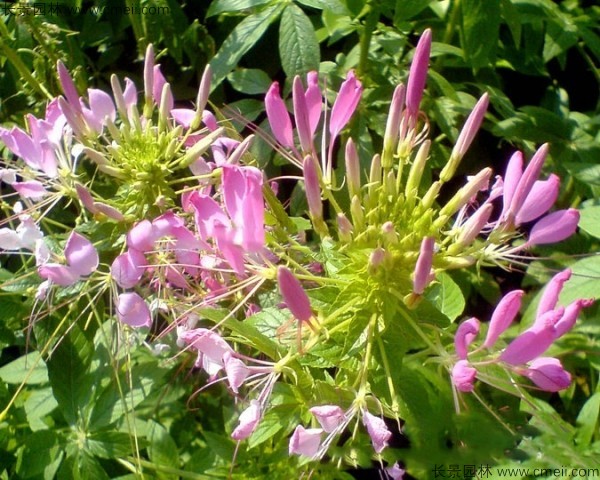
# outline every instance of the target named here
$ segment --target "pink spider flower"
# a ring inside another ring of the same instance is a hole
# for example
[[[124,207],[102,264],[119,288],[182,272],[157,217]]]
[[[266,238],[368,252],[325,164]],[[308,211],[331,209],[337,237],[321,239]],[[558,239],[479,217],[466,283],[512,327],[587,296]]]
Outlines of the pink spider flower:
[[[565,307],[557,307],[558,298],[564,284],[571,277],[571,271],[567,269],[554,276],[548,284],[541,298],[534,323],[509,343],[498,355],[482,363],[498,363],[518,374],[527,377],[540,389],[552,392],[567,388],[570,383],[570,375],[563,368],[559,360],[542,356],[556,340],[572,329],[581,310],[594,304],[592,299],[577,299]],[[459,391],[472,392],[477,374],[477,361],[470,360],[468,349],[479,333],[479,320],[472,318],[460,325],[455,336],[455,349],[459,360],[453,367],[451,373],[452,382]],[[509,293],[503,297],[492,314],[484,343],[473,354],[486,349],[491,352],[499,338],[513,322],[519,312],[523,291],[517,290]]]

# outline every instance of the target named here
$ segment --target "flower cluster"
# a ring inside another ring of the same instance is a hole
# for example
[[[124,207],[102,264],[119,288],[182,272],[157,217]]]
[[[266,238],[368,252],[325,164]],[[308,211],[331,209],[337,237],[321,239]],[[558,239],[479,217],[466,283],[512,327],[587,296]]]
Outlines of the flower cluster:
[[[492,315],[484,342],[470,353],[469,348],[479,335],[480,323],[478,319],[472,318],[461,323],[456,332],[454,343],[458,360],[454,365],[451,373],[453,385],[461,392],[473,392],[475,378],[491,382],[485,374],[478,372],[478,367],[493,364],[498,364],[517,374],[528,378],[542,390],[553,392],[567,388],[571,382],[571,377],[557,358],[541,357],[556,340],[572,329],[581,310],[594,304],[592,299],[577,299],[565,307],[557,307],[558,299],[564,284],[571,276],[571,271],[567,269],[554,276],[548,284],[540,300],[533,325],[525,330],[508,344],[499,354],[494,349],[498,340],[513,322],[520,310],[523,291],[517,290],[510,292],[501,299]]]

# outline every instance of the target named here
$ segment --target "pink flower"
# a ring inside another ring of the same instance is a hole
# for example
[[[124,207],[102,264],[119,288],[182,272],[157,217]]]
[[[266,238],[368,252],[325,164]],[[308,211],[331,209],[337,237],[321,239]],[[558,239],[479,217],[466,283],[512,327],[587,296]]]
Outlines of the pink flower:
[[[564,285],[570,278],[573,272],[569,269],[565,269],[554,276],[548,283],[545,289],[538,305],[537,314],[538,317],[547,312],[554,309],[556,307],[560,293],[562,290]]]
[[[120,294],[117,300],[116,305],[117,316],[120,321],[134,328],[147,327],[151,327],[152,321],[150,311],[145,301],[135,292],[129,292]]]
[[[460,133],[452,152],[451,157],[455,157],[462,158],[465,154],[470,146],[482,123],[489,104],[489,97],[487,93],[483,93],[485,94],[479,99],[466,121]]]
[[[377,416],[370,414],[366,409],[363,413],[363,422],[371,439],[373,447],[376,453],[381,453],[384,448],[388,446],[388,442],[392,435],[385,423],[384,420]]]
[[[246,439],[253,433],[261,419],[261,410],[260,403],[256,400],[252,400],[249,405],[240,415],[238,425],[231,435],[234,440],[239,441]]]
[[[289,455],[296,454],[311,458],[315,456],[319,449],[323,430],[318,428],[306,429],[302,426],[298,425],[291,436],[289,444]]]
[[[300,283],[290,270],[283,266],[279,266],[277,272],[277,278],[279,289],[285,303],[296,319],[302,322],[307,322],[313,316],[310,301]]]
[[[334,431],[346,421],[346,416],[342,408],[336,405],[324,405],[313,407],[309,410],[317,420],[325,433],[330,433]]]

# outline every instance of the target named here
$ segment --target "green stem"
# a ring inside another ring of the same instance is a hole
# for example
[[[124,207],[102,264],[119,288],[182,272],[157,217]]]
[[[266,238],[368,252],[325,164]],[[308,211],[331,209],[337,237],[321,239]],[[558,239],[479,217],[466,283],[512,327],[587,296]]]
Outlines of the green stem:
[[[371,2],[369,5],[370,10],[368,14],[363,28],[360,40],[360,53],[357,71],[358,77],[363,77],[367,69],[369,49],[373,33],[377,25],[380,14],[379,9],[376,2]]]
[[[399,404],[397,400],[398,396],[395,391],[395,389],[391,375],[391,371],[389,363],[382,339],[379,336],[377,340],[379,349],[381,354],[383,366],[385,372],[391,399],[391,406],[392,410],[396,416],[399,416]]]

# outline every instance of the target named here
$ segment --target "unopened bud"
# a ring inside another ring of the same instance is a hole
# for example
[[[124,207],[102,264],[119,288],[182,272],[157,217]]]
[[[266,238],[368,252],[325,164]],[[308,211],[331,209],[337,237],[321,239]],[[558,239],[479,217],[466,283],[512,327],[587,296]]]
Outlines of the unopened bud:
[[[382,248],[377,248],[372,251],[370,255],[367,269],[370,275],[374,274],[377,271],[379,267],[384,261],[386,257],[386,251]]]
[[[352,240],[352,235],[353,227],[351,223],[346,216],[342,213],[338,213],[337,217],[338,233],[340,240],[346,243],[350,243]]]
[[[346,178],[349,194],[351,199],[355,195],[360,195],[360,164],[357,150],[355,145],[351,138],[349,138],[346,144],[345,153]]]
[[[405,197],[410,198],[416,196],[428,156],[430,148],[431,142],[430,140],[426,140],[421,145],[418,151],[410,169],[405,189]]]
[[[393,164],[393,154],[398,140],[401,116],[404,102],[405,90],[404,85],[400,84],[395,88],[393,95],[387,120],[382,155],[382,166],[385,170],[391,168]]]
[[[364,221],[365,221],[363,209],[359,197],[355,195],[351,201],[351,205],[350,209],[352,218],[353,225],[357,231],[362,231],[364,228]]]
[[[373,198],[373,194],[381,184],[382,175],[381,164],[381,158],[377,153],[372,160],[369,178],[369,183],[368,190],[369,196]]]
[[[385,242],[391,244],[398,244],[398,235],[395,230],[393,223],[390,221],[388,221],[383,224],[381,228],[381,232],[383,236]]]
[[[449,217],[458,211],[458,210],[471,201],[471,200],[480,190],[485,189],[489,182],[490,177],[492,173],[492,169],[488,167],[482,170],[468,181],[447,203],[440,212],[440,217]]]

